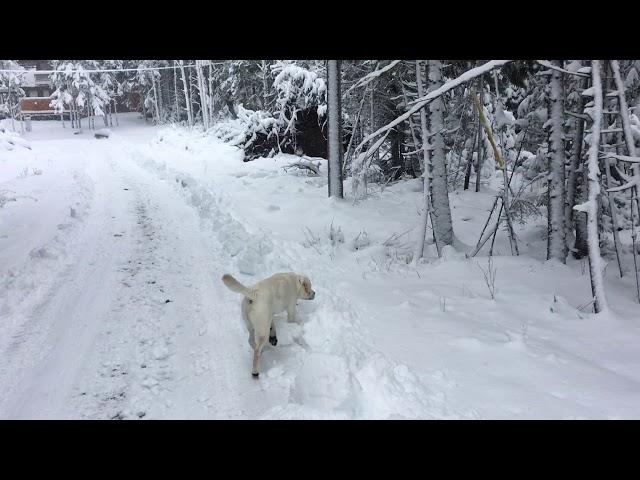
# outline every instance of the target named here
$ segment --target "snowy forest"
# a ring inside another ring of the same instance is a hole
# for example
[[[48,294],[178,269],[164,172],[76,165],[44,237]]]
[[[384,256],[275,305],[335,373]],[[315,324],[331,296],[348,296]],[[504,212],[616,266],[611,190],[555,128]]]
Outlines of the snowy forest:
[[[638,417],[638,375],[629,373],[640,361],[632,346],[639,336],[640,302],[640,196],[640,60],[51,60],[50,120],[34,121],[26,133],[21,112],[23,68],[18,61],[2,60],[0,64],[0,169],[9,172],[0,176],[0,261],[15,258],[1,273],[0,327],[21,337],[27,330],[16,327],[45,305],[58,268],[72,268],[84,237],[58,225],[51,244],[30,244],[24,264],[16,260],[11,230],[46,202],[21,184],[43,181],[61,159],[103,158],[110,168],[78,163],[72,178],[79,192],[61,201],[65,173],[52,174],[50,185],[61,185],[55,204],[88,222],[101,207],[116,219],[109,237],[122,245],[132,233],[117,219],[135,216],[143,243],[122,247],[131,255],[148,241],[161,243],[129,260],[124,297],[131,296],[143,264],[157,270],[160,258],[192,272],[187,283],[166,277],[158,301],[131,330],[154,340],[142,350],[121,350],[117,361],[96,353],[96,371],[120,372],[146,362],[143,357],[177,370],[178,338],[196,352],[188,359],[197,376],[209,370],[204,343],[196,348],[176,332],[149,322],[174,304],[188,299],[197,284],[220,290],[221,267],[251,285],[277,271],[299,271],[310,277],[319,298],[299,303],[302,326],[283,322],[279,345],[265,349],[265,388],[281,392],[263,409],[246,415],[258,418],[591,418]],[[93,381],[95,401],[77,400],[88,418],[217,417],[221,406],[190,383],[199,407],[190,408],[184,399],[162,404],[163,382],[177,382],[183,371],[165,377],[140,370],[138,392],[129,380]],[[517,367],[502,367],[502,376],[515,375],[527,387],[509,389],[503,407],[487,407],[490,395],[471,401],[477,391],[501,380],[488,377],[456,390],[487,359],[519,365],[532,375],[525,381]],[[199,239],[205,222],[215,253],[204,253],[213,271],[195,273],[199,248],[158,241],[169,229]],[[143,177],[151,174],[173,193],[137,194],[137,206],[125,207],[124,192],[107,201],[111,187],[99,187],[106,176],[127,190],[151,191]],[[207,327],[207,308],[217,310],[215,302],[200,300],[192,304],[197,342],[216,337],[216,327]],[[419,346],[439,343],[425,332],[447,332],[437,369]],[[16,394],[0,398],[0,415],[39,415],[42,410],[19,410]],[[223,289],[224,313],[240,326],[239,297]],[[576,358],[582,356],[617,373],[595,375]],[[533,402],[536,381],[546,393],[571,385],[548,401]],[[248,367],[246,339],[237,345],[242,376]],[[147,277],[137,297],[144,297],[162,277]],[[182,299],[172,298],[168,284],[180,282]],[[28,373],[0,378],[20,391],[10,378],[31,378]],[[497,354],[492,342],[508,344],[508,351]],[[571,401],[591,391],[590,404]],[[0,348],[10,352],[16,341],[2,340]],[[186,226],[179,219],[194,214],[199,218]],[[118,174],[121,158],[134,165]],[[190,208],[188,215],[175,206],[178,200]],[[148,220],[166,205],[164,217]],[[126,399],[105,400],[122,391]],[[635,380],[626,386],[621,371]],[[228,418],[247,417],[229,410]],[[229,343],[238,332],[226,334]]]

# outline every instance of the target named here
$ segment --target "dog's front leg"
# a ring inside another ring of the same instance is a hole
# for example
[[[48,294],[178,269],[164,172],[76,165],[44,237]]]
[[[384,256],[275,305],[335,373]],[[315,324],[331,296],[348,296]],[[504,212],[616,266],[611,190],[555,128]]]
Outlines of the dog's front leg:
[[[287,316],[288,322],[295,322],[296,320],[296,304],[294,301],[292,304],[288,306],[287,311]]]

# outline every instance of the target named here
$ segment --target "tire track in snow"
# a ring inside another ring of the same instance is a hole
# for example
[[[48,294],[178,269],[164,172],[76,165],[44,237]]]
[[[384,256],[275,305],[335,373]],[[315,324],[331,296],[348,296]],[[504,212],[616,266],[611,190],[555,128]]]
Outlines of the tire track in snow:
[[[250,358],[247,354],[246,335],[235,310],[237,299],[232,304],[223,298],[218,251],[201,232],[199,218],[194,210],[168,185],[135,164],[136,152],[123,148],[117,156],[119,173],[133,198],[129,214],[136,217],[136,226],[130,233],[128,267],[123,267],[120,282],[125,285],[125,296],[119,301],[127,307],[110,315],[110,333],[101,340],[101,352],[92,359],[91,373],[84,378],[85,390],[93,392],[78,399],[84,415],[90,418],[240,418],[255,417],[279,401],[289,392],[277,388],[266,392],[250,375]],[[126,380],[116,374],[126,367]]]
[[[105,234],[113,225],[111,219],[117,210],[116,202],[107,203],[101,200],[114,195],[110,192],[109,171],[102,162],[82,165],[105,180],[96,186],[93,205],[86,213],[85,224],[82,228],[73,231],[75,237],[67,238],[71,245],[65,247],[74,251],[66,252],[61,249],[59,255],[68,254],[71,261],[68,269],[63,269],[35,308],[26,307],[19,312],[26,319],[11,348],[3,352],[2,376],[3,394],[0,412],[1,418],[60,418],[70,415],[66,409],[68,397],[93,342],[96,330],[111,301],[109,294],[114,290],[113,258],[105,254],[108,250]],[[33,275],[33,268],[37,270],[38,266],[28,264],[22,273],[27,276]],[[97,156],[101,160],[109,160],[106,154]],[[88,156],[82,149],[80,155]]]

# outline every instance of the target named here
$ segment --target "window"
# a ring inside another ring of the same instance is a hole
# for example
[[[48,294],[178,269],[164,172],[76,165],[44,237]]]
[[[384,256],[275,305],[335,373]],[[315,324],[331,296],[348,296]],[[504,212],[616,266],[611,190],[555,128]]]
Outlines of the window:
[[[41,74],[35,73],[34,76],[36,84],[48,84],[49,82],[49,75],[47,74]]]

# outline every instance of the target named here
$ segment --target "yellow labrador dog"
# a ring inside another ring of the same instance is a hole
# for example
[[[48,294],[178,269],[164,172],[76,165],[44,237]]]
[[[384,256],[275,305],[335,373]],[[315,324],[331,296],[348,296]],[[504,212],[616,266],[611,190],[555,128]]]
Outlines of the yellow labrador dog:
[[[268,339],[274,347],[277,343],[274,315],[286,310],[289,322],[295,321],[297,299],[314,299],[315,293],[308,278],[292,272],[277,273],[270,277],[261,281],[250,288],[243,285],[229,274],[223,275],[222,282],[231,290],[244,296],[241,305],[242,316],[249,333],[249,343],[254,351],[252,375],[257,378],[259,374],[259,364],[261,352]]]

